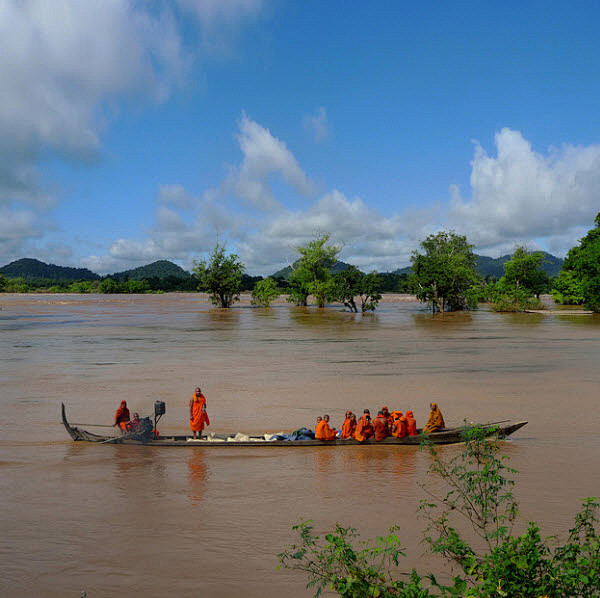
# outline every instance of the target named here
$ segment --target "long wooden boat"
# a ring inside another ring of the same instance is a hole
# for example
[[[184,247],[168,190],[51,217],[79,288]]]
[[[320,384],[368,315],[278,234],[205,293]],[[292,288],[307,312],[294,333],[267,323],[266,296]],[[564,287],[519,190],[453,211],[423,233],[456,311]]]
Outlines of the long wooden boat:
[[[363,442],[352,439],[338,439],[330,441],[312,440],[265,440],[264,436],[250,436],[243,440],[235,439],[234,435],[217,434],[211,433],[208,437],[204,437],[200,440],[193,440],[191,436],[181,435],[164,436],[144,438],[134,434],[128,434],[117,436],[109,436],[96,434],[71,425],[67,421],[64,403],[62,406],[62,421],[67,431],[73,440],[98,443],[161,446],[198,447],[271,446],[285,447],[332,446],[413,445],[419,445],[423,440],[425,435],[434,444],[448,444],[459,443],[463,441],[464,426],[444,429],[443,431],[422,435],[419,428],[419,435],[400,438],[390,437],[378,442],[373,439],[368,439]],[[520,421],[515,423],[487,424],[480,425],[491,436],[496,435],[501,438],[505,438],[526,425],[528,421]]]

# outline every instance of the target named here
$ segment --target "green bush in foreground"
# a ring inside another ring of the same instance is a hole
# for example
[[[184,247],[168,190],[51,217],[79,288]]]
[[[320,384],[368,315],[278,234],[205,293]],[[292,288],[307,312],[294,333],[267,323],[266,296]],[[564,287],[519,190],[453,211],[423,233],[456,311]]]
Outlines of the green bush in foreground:
[[[500,457],[497,442],[485,440],[483,431],[478,427],[466,429],[464,450],[457,456],[447,461],[442,460],[434,445],[427,445],[433,459],[429,472],[445,482],[447,493],[439,496],[423,486],[430,499],[421,502],[420,513],[427,522],[424,540],[432,552],[440,555],[459,572],[448,585],[440,582],[433,573],[397,572],[400,557],[404,555],[395,525],[388,536],[376,538],[375,543],[361,541],[357,530],[338,525],[323,536],[314,534],[314,521],[305,521],[292,528],[299,534],[299,541],[279,554],[280,567],[303,571],[310,578],[307,587],[315,589],[314,597],[318,597],[325,588],[347,598],[379,597],[384,598],[466,597],[495,598],[513,597],[528,598],[591,598],[600,596],[600,539],[597,513],[600,503],[596,498],[586,499],[565,544],[561,545],[554,539],[542,539],[539,527],[532,522],[521,535],[512,535],[512,526],[518,514],[517,504],[512,493],[514,470],[505,465],[507,457]],[[476,542],[469,542],[463,531],[477,536]]]

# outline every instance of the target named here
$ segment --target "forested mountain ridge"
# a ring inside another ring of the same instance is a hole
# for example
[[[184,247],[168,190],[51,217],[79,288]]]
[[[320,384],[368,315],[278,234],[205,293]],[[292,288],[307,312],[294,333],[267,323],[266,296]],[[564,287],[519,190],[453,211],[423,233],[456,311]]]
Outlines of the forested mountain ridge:
[[[179,266],[167,260],[159,260],[150,264],[136,268],[116,273],[110,276],[116,280],[141,280],[155,278],[162,279],[171,276],[185,278],[192,275]]]
[[[6,278],[21,278],[28,281],[45,279],[55,281],[90,281],[99,280],[103,277],[86,268],[65,267],[45,263],[39,260],[30,258],[24,258],[0,267],[0,271]],[[159,260],[150,264],[110,275],[114,280],[136,280],[165,279],[171,277],[186,279],[192,275],[176,264],[167,260]],[[477,262],[477,271],[482,277],[491,276],[499,278],[504,275],[504,264],[512,257],[508,255],[497,258],[493,258],[476,254]],[[551,277],[557,276],[561,269],[564,260],[543,251],[544,260],[541,265],[543,270]],[[290,265],[270,275],[275,279],[288,280],[292,269]],[[342,261],[338,261],[331,269],[332,273],[344,270],[350,265]],[[401,275],[407,275],[411,273],[411,267],[405,267],[386,274]]]
[[[86,268],[76,268],[59,266],[52,264],[48,264],[36,259],[28,258],[23,258],[6,265],[0,268],[0,272],[8,278],[21,278],[27,281],[32,280],[44,279],[60,281],[88,281],[99,280],[100,276]]]
[[[488,275],[498,279],[504,275],[504,264],[511,259],[512,256],[507,254],[498,258],[493,258],[486,256],[475,254],[477,265],[476,267],[478,274],[484,278]],[[541,266],[542,270],[550,277],[558,276],[563,264],[564,259],[552,255],[542,251],[543,259]],[[412,274],[410,266],[393,271],[394,274]]]

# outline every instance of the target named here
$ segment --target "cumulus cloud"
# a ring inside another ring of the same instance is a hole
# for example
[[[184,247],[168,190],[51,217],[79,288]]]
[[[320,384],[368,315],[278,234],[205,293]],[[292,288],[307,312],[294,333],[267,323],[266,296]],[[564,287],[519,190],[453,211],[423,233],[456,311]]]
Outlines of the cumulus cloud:
[[[262,0],[161,0],[149,3],[132,0],[26,0],[0,0],[0,138],[0,207],[6,228],[13,231],[12,236],[0,236],[0,254],[6,259],[25,251],[28,242],[40,236],[34,220],[52,221],[52,209],[60,201],[60,189],[50,187],[40,174],[39,161],[48,157],[86,162],[98,158],[102,151],[102,134],[124,101],[150,106],[166,101],[175,90],[181,87],[193,62],[208,52],[207,46],[199,47],[184,44],[182,15],[192,15],[192,28],[185,22],[186,34],[206,35],[211,44],[226,47],[242,25],[257,18],[264,7]],[[188,201],[177,188],[166,188],[161,190],[163,203],[182,208]],[[23,223],[25,213],[29,219],[27,227]]]
[[[575,243],[580,233],[590,227],[599,208],[600,186],[600,145],[585,147],[566,145],[550,149],[546,155],[535,152],[520,132],[504,128],[495,135],[496,156],[490,156],[476,141],[471,176],[471,198],[463,199],[457,186],[451,186],[452,199],[448,213],[448,224],[468,236],[480,251],[502,252],[517,242],[525,242],[536,239],[561,254]]]
[[[244,114],[240,123],[240,131],[237,138],[244,157],[240,167],[232,170],[229,182],[239,196],[252,206],[264,209],[273,209],[279,207],[279,202],[274,196],[269,183],[269,179],[272,175],[277,174],[300,194],[307,195],[312,193],[313,186],[293,155],[284,142],[272,135],[270,131],[249,118]]]
[[[326,110],[324,107],[320,107],[315,115],[306,115],[303,120],[304,128],[311,132],[316,142],[320,143],[324,141],[328,138],[330,133]]]
[[[39,230],[33,222],[37,220],[52,221],[51,209],[58,201],[57,190],[48,186],[39,174],[38,165],[43,156],[53,155],[74,160],[86,160],[100,152],[100,136],[108,116],[115,108],[117,100],[142,95],[156,103],[167,98],[171,89],[181,81],[187,61],[173,18],[167,9],[153,13],[138,3],[122,0],[80,2],[76,0],[33,1],[4,0],[0,4],[0,37],[2,44],[0,55],[0,202],[4,225],[13,232],[10,237],[4,231],[0,233],[0,251],[4,257],[25,249],[29,241],[39,237]]]
[[[598,209],[597,198],[600,194],[600,146],[551,148],[546,155],[537,154],[519,132],[503,129],[495,137],[497,156],[491,156],[476,142],[472,165],[470,198],[463,198],[458,187],[452,184],[449,205],[406,209],[398,213],[383,214],[358,197],[351,198],[336,188],[314,199],[311,182],[288,147],[267,129],[243,115],[237,137],[243,157],[239,166],[233,167],[221,186],[196,197],[179,185],[163,185],[159,191],[155,228],[146,232],[146,241],[129,242],[122,239],[111,246],[109,259],[129,260],[141,263],[150,259],[168,258],[189,264],[192,258],[211,250],[217,238],[225,242],[242,257],[250,273],[267,275],[297,259],[296,248],[310,240],[317,233],[330,233],[332,242],[343,247],[340,258],[365,270],[389,271],[409,264],[411,253],[426,236],[441,229],[453,229],[467,236],[479,253],[495,255],[512,252],[515,242],[525,242],[531,248],[545,248],[562,255],[589,228]],[[277,175],[291,190],[307,200],[294,210],[280,200],[269,184],[271,175]]]

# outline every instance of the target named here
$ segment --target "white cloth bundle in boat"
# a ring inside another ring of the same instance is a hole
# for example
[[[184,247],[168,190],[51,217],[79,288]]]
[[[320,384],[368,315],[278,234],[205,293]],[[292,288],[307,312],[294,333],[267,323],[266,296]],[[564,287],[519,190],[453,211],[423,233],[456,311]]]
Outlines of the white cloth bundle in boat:
[[[229,437],[228,436],[227,441],[232,442],[264,442],[263,438],[251,437],[247,434],[239,433],[239,432],[233,437]]]

